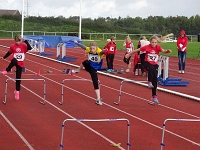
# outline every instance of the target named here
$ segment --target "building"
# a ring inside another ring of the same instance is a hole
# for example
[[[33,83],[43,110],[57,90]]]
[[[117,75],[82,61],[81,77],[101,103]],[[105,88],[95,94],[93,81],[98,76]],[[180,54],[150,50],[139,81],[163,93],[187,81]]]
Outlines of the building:
[[[17,10],[6,10],[0,9],[0,16],[5,15],[21,15],[19,11]]]

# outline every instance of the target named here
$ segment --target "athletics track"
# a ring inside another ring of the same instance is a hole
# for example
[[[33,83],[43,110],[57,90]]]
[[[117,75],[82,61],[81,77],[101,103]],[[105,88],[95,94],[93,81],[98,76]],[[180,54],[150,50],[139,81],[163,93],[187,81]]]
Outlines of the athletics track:
[[[41,150],[54,150],[60,148],[61,132],[62,124],[64,120],[73,118],[80,119],[104,119],[125,118],[130,121],[130,150],[151,150],[160,149],[162,130],[164,120],[169,118],[182,119],[199,119],[199,102],[169,93],[158,91],[158,96],[160,104],[156,106],[149,105],[147,104],[151,96],[151,92],[147,87],[135,84],[124,82],[122,92],[120,104],[116,106],[113,102],[118,101],[119,89],[121,80],[104,75],[99,74],[101,96],[104,102],[102,106],[95,105],[95,96],[91,82],[81,81],[65,81],[64,96],[64,102],[62,106],[57,103],[61,100],[61,84],[64,79],[90,79],[89,73],[83,71],[78,74],[73,75],[62,74],[60,70],[75,67],[64,64],[37,57],[33,55],[26,54],[25,66],[27,70],[23,73],[22,78],[30,79],[37,78],[46,80],[46,102],[44,106],[38,102],[43,100],[44,91],[42,81],[22,81],[22,87],[19,101],[14,100],[14,82],[9,80],[8,82],[7,103],[0,105],[0,135],[0,150],[11,150],[15,149],[24,150],[30,149]],[[63,149],[76,150],[100,150],[127,149],[127,121],[93,122],[71,122],[67,121],[65,125],[63,145]],[[167,122],[164,142],[166,146],[163,147],[164,150],[195,150],[200,148],[200,122],[184,122],[180,121],[171,121]],[[191,82],[187,87],[164,87],[159,85],[159,87],[194,96],[200,98],[199,87],[200,65],[199,61],[187,59],[186,73],[179,75],[177,72],[177,58],[170,57],[169,73],[171,78],[180,77]],[[86,58],[83,50],[79,48],[67,49],[67,56],[71,56],[79,58],[71,64],[78,65]],[[125,65],[122,61],[124,53],[119,50],[115,58],[115,68],[118,69],[122,67],[125,69]],[[127,73],[123,75],[116,75],[136,81],[146,80],[146,77],[134,76],[133,73]],[[1,84],[0,97],[3,102],[4,98],[6,76],[1,76],[0,80]],[[0,45],[10,46],[13,41],[7,40],[0,40]],[[0,55],[2,56],[7,52],[7,48],[0,47]],[[8,65],[8,61],[1,60],[1,69]],[[53,52],[54,54],[51,58],[55,58],[55,54],[56,49],[45,49],[46,52]],[[121,147],[115,147],[111,145],[113,143],[121,143]],[[7,75],[13,79],[16,75],[11,73]],[[46,70],[51,70],[53,73],[47,73]],[[37,75],[39,69],[42,75]]]

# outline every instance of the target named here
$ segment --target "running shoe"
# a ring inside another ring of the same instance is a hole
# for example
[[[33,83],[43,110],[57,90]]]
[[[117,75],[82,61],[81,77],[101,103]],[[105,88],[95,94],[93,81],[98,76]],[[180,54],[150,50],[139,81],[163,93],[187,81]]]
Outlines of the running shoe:
[[[135,75],[138,75],[139,74],[137,68],[135,71]]]
[[[4,70],[0,72],[2,73],[0,74],[6,75],[8,72],[5,70]]]
[[[102,105],[102,98],[100,98],[96,100],[96,104],[98,105]]]
[[[154,88],[154,87],[151,82],[149,82],[148,87],[149,88]]]
[[[108,69],[107,72],[110,73],[112,72],[112,69]]]
[[[19,91],[16,91],[15,89],[14,93],[15,95],[15,99],[18,100],[19,100]]]
[[[181,73],[184,74],[184,70],[183,69]]]
[[[179,70],[178,73],[181,74],[182,72],[183,71]]]
[[[153,96],[152,99],[156,104],[159,104],[159,102],[157,98],[157,96]]]
[[[81,71],[79,69],[76,69],[72,70],[72,73],[79,73]]]

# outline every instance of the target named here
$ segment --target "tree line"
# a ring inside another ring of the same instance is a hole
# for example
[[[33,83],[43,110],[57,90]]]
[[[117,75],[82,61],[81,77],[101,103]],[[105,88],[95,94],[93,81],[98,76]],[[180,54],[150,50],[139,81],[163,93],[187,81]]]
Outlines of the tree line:
[[[133,18],[129,16],[125,18],[120,17],[116,18],[106,17],[99,17],[94,19],[88,18],[82,18],[82,32],[91,33],[114,33],[137,34],[159,34],[164,35],[169,33],[173,33],[177,36],[182,29],[184,29],[188,35],[197,35],[200,31],[200,16],[196,15],[189,18],[184,16],[175,16],[177,17],[171,16],[167,17],[159,16],[150,16],[146,18],[137,17]],[[31,16],[24,19],[24,31],[35,31],[58,32],[79,32],[79,16],[70,16],[68,19],[62,16],[54,17],[41,17]],[[21,16],[4,15],[0,17],[0,30],[13,31],[21,31]]]

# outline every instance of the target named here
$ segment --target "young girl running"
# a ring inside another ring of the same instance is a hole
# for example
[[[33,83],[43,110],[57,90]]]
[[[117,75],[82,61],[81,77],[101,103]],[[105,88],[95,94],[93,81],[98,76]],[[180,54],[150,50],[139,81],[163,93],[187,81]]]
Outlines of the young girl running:
[[[15,43],[11,45],[9,50],[2,59],[4,59],[11,55],[12,54],[11,62],[6,69],[7,70],[1,71],[1,74],[6,75],[7,73],[7,72],[11,71],[12,67],[16,66],[16,79],[21,79],[22,71],[22,69],[24,66],[25,53],[29,50],[33,49],[32,48],[26,39],[23,43],[22,40],[23,40],[21,36],[22,35],[16,35],[14,39],[15,41]],[[16,101],[17,100],[19,100],[19,93],[21,86],[21,80],[16,80],[16,90],[14,92]]]
[[[130,55],[136,52],[140,52],[138,51],[145,52],[146,50],[145,60],[146,66],[148,69],[148,88],[151,88],[152,90],[152,100],[156,103],[158,104],[159,102],[157,98],[157,92],[156,94],[157,89],[157,85],[158,67],[158,62],[159,52],[168,53],[172,52],[170,51],[172,50],[165,50],[160,46],[158,44],[158,40],[157,36],[152,36],[150,39],[150,44],[142,47],[138,49],[134,50],[128,54],[126,54],[126,58],[130,57]]]
[[[129,53],[133,51],[134,50],[134,46],[132,42],[131,41],[130,37],[128,36],[127,36],[124,42],[123,46],[127,47],[126,48],[126,50],[125,55]],[[130,63],[131,56],[128,58],[127,59],[124,55],[124,57],[123,61],[127,64],[127,67],[126,72],[130,72],[131,65],[131,61]]]
[[[102,66],[102,59],[105,52],[106,51],[103,51],[99,48],[98,48],[96,43],[94,42],[90,43],[90,45],[91,46],[87,47],[84,45],[80,44],[76,41],[73,42],[76,44],[85,50],[86,50],[86,53],[88,53],[88,60],[83,61],[79,68],[71,71],[73,72],[71,73],[77,73],[81,71],[79,70],[84,68],[82,67],[84,67],[86,71],[90,73],[92,80],[95,92],[97,97],[96,104],[101,105],[102,105],[102,98],[100,98],[100,92],[99,88],[98,77],[97,70],[101,68]]]

